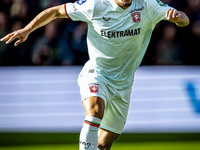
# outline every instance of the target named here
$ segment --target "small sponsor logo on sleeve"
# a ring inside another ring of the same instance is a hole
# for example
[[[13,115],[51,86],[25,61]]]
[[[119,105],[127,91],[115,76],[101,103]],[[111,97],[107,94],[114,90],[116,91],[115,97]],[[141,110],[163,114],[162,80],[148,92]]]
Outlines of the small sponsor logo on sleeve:
[[[75,4],[73,2],[72,7],[74,11],[77,11]]]
[[[80,0],[76,2],[76,3],[80,5],[84,4],[87,0]]]

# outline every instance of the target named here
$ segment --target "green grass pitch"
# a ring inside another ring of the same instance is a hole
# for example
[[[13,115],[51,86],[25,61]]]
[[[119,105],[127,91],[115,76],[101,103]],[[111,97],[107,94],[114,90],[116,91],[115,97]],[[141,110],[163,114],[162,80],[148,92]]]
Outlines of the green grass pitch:
[[[200,145],[200,141],[189,141],[179,142],[175,141],[177,142],[148,142],[130,143],[114,143],[112,149],[110,150],[187,150],[191,149],[192,150],[199,149]],[[78,144],[68,144],[64,145],[32,145],[24,146],[10,146],[0,147],[0,150],[78,150]]]

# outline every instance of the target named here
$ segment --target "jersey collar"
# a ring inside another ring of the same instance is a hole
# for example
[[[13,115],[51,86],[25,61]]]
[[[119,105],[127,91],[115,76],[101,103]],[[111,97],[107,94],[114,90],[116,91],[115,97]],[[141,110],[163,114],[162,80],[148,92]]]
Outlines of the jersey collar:
[[[118,6],[114,0],[109,0],[114,8],[119,11],[125,13],[126,12],[130,12],[131,9],[133,5],[134,1],[135,0],[132,0],[132,2],[131,7],[130,5],[127,9],[123,9],[119,6]]]

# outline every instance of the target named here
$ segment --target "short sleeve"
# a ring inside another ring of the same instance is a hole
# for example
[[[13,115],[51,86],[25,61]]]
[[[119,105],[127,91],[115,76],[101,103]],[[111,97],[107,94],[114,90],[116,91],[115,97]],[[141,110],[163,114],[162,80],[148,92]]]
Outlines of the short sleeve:
[[[167,10],[169,9],[173,9],[173,8],[163,3],[159,0],[145,0],[147,1],[147,5],[149,14],[149,16],[151,19],[154,25],[155,25],[162,20],[166,20],[166,19],[165,15]]]
[[[70,19],[74,21],[82,21],[87,22],[91,20],[93,14],[94,0],[80,0],[73,3],[67,3],[64,5],[66,14],[68,17]]]

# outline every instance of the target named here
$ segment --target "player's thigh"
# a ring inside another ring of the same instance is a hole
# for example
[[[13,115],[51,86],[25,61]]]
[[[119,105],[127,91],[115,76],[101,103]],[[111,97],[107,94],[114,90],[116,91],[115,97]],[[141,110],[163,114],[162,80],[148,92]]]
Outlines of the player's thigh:
[[[85,111],[86,116],[92,116],[102,119],[104,114],[105,106],[104,100],[101,98],[97,96],[92,96],[94,97],[90,97],[83,100],[83,104]]]
[[[119,134],[113,132],[100,128],[98,134],[98,148],[102,150],[110,150],[111,147],[114,141],[118,138]]]

